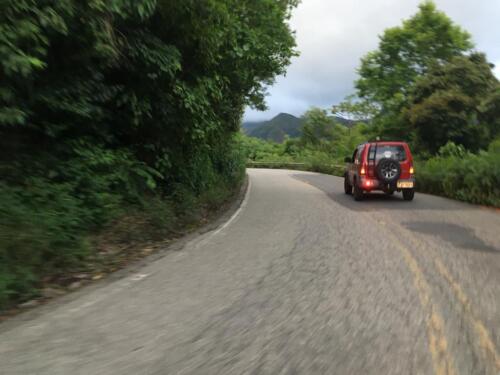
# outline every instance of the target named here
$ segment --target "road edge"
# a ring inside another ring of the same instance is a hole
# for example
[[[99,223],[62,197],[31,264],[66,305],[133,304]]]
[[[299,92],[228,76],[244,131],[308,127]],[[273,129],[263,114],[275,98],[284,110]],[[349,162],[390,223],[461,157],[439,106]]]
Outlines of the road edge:
[[[232,221],[238,217],[248,198],[250,187],[250,178],[247,172],[239,190],[232,199],[227,208],[223,208],[213,216],[209,222],[198,227],[180,237],[173,240],[153,253],[135,261],[120,269],[108,274],[103,278],[89,283],[74,291],[64,295],[50,299],[42,304],[18,313],[12,316],[7,316],[4,320],[0,320],[0,334],[4,333],[16,327],[46,314],[87,294],[130,276],[136,273],[142,268],[160,259],[181,251],[191,242],[211,232],[216,234],[226,228]]]

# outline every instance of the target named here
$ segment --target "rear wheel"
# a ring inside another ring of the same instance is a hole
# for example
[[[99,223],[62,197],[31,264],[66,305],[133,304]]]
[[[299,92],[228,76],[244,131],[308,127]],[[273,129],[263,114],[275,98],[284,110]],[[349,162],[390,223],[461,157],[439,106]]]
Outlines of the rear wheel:
[[[356,201],[360,201],[363,200],[364,196],[363,191],[358,185],[355,180],[354,189],[354,198]]]
[[[345,194],[350,195],[352,195],[353,188],[351,184],[349,183],[349,179],[347,173],[344,177],[344,188]]]
[[[405,189],[402,191],[404,200],[408,201],[412,201],[414,198],[414,193],[415,193],[414,189]]]

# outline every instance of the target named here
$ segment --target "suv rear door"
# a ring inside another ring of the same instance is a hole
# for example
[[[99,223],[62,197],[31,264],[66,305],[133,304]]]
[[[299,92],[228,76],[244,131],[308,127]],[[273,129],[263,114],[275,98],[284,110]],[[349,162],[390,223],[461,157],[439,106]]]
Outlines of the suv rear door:
[[[411,155],[407,144],[403,143],[371,143],[368,158],[368,174],[371,178],[376,176],[375,167],[382,158],[389,158],[397,160],[401,167],[401,174],[400,179],[407,179],[411,177],[410,170],[412,163]]]

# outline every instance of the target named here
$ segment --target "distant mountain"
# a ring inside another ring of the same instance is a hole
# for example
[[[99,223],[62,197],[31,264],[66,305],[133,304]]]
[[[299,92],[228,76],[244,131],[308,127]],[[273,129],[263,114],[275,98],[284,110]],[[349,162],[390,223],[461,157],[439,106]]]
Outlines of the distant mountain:
[[[245,134],[249,135],[250,132],[259,127],[260,127],[266,123],[268,121],[259,121],[255,122],[243,122],[242,124],[242,128],[245,133]]]
[[[287,113],[281,113],[269,121],[255,122],[243,122],[242,127],[243,131],[249,136],[280,143],[283,142],[286,136],[293,138],[301,136],[301,129],[303,121],[303,118],[299,118]],[[347,127],[352,127],[355,122],[336,116],[332,116],[332,118],[341,124]]]
[[[302,119],[296,117],[290,114],[282,113],[272,119],[263,123],[259,126],[254,126],[254,128],[248,132],[250,136],[267,140],[271,140],[280,143],[284,141],[286,134],[290,137],[297,137],[301,135],[300,130],[302,123]]]

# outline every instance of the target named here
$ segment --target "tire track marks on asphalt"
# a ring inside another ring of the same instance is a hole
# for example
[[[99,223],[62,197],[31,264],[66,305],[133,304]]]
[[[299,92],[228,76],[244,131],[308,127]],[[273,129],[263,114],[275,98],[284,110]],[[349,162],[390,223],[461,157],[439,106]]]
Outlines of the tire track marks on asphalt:
[[[386,229],[383,222],[378,222],[368,215],[363,215],[375,223],[386,233],[393,238],[395,244],[402,254],[405,262],[412,274],[414,280],[414,284],[419,296],[422,307],[426,315],[426,321],[429,349],[431,355],[436,375],[456,375],[454,361],[448,349],[448,343],[445,332],[444,325],[444,321],[438,308],[432,300],[432,293],[431,288],[427,281],[421,268],[409,249],[393,234]]]
[[[449,283],[458,301],[462,304],[463,308],[470,320],[478,338],[480,343],[480,347],[483,349],[485,357],[493,363],[497,371],[500,371],[500,357],[488,331],[482,321],[476,317],[469,299],[457,281],[455,281],[450,273],[439,258],[434,258],[434,262],[438,271]]]
[[[477,317],[472,304],[461,286],[453,277],[451,273],[444,264],[441,258],[437,255],[435,251],[431,252],[431,244],[418,238],[412,233],[397,223],[391,220],[393,225],[397,225],[400,229],[400,233],[404,233],[406,237],[415,245],[423,245],[427,255],[430,256],[438,272],[447,282],[456,298],[460,304],[472,328],[480,347],[483,352],[482,354],[486,361],[496,368],[497,373],[500,371],[500,356],[496,347],[484,323]]]

